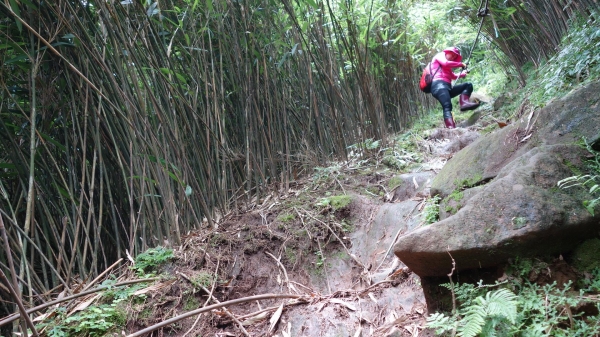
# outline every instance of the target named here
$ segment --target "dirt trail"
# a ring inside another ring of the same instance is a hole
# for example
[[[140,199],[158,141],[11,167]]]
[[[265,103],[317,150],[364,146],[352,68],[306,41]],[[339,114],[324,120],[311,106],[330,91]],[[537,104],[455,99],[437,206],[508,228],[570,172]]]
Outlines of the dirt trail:
[[[428,184],[455,149],[449,140],[465,133],[468,129],[456,129],[461,131],[436,131],[426,140],[421,140],[419,150],[427,152],[423,161],[401,176],[388,170],[372,170],[356,164],[334,165],[306,181],[293,186],[287,194],[268,197],[250,206],[248,211],[225,217],[217,227],[189,233],[182,246],[175,249],[176,261],[165,270],[176,278],[159,291],[150,294],[145,302],[131,308],[133,314],[128,324],[127,331],[135,331],[210,303],[209,292],[218,302],[271,293],[302,294],[304,301],[275,299],[250,302],[230,307],[229,312],[218,310],[199,318],[191,317],[158,331],[159,335],[180,336],[374,336],[424,336],[429,334],[424,328],[426,307],[419,278],[411,272],[394,256],[392,246],[397,236],[422,225],[422,210],[428,193]],[[348,195],[349,204],[336,207],[334,197]],[[393,188],[386,188],[393,179],[409,182]],[[211,275],[218,275],[218,282],[211,282]]]

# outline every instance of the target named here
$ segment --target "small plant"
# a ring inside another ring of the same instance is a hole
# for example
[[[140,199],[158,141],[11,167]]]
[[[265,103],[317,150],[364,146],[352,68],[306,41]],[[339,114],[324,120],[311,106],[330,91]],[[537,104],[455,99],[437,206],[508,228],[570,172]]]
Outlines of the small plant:
[[[123,309],[118,307],[116,303],[111,304],[87,307],[89,308],[65,319],[64,322],[71,325],[69,329],[72,334],[78,334],[92,337],[99,336],[105,336],[109,332],[116,327],[123,326],[126,322],[126,313]]]
[[[319,268],[323,267],[325,260],[321,251],[316,251],[315,254],[317,257],[315,264],[316,267]]]
[[[513,217],[512,220],[513,228],[515,229],[519,229],[525,227],[527,223],[527,218],[523,217]]]
[[[435,197],[428,198],[426,202],[425,206],[423,210],[423,215],[425,224],[428,225],[433,223],[439,220],[439,205],[440,197],[438,196],[433,196]]]
[[[354,227],[344,219],[341,222],[341,227],[343,232],[347,233],[352,232]]]
[[[142,275],[147,272],[151,270],[155,270],[161,265],[165,263],[174,258],[173,251],[172,249],[167,249],[161,246],[156,247],[148,249],[148,250],[140,254],[136,257],[134,266],[132,268],[139,274],[137,275]]]

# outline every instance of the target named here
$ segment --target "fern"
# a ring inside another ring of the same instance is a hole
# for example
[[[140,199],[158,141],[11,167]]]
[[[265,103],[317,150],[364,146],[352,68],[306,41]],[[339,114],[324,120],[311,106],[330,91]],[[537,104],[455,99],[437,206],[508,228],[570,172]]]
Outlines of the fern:
[[[440,313],[435,313],[427,317],[427,327],[435,330],[436,334],[441,334],[445,332],[453,330],[455,328],[456,324],[454,317],[445,316],[444,314]]]
[[[485,297],[480,296],[475,299],[473,304],[466,309],[466,313],[463,319],[459,322],[459,326],[458,330],[459,336],[466,337],[474,337],[482,333],[484,326],[488,323],[493,323],[490,327],[495,327],[503,318],[514,324],[517,316],[517,295],[506,289],[500,289],[487,293]],[[489,331],[495,330],[493,329],[486,329]],[[489,336],[491,334],[485,334]]]

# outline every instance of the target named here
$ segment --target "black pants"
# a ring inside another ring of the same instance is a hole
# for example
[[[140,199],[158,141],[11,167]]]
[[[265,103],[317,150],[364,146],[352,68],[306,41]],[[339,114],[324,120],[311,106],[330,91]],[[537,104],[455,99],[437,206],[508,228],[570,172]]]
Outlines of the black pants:
[[[456,85],[453,88],[450,83],[443,81],[433,81],[431,88],[431,94],[439,101],[442,106],[443,110],[443,115],[444,119],[452,117],[452,107],[451,98],[458,96],[460,94],[465,94],[470,96],[473,91],[473,85],[467,82]]]

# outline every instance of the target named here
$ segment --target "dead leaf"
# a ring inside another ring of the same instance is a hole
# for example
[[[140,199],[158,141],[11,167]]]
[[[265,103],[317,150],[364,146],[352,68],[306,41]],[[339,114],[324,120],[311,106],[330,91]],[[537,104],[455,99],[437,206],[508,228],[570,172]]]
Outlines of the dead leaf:
[[[376,303],[378,302],[374,295],[372,294],[374,293],[369,292],[368,295],[373,302]]]
[[[272,316],[270,320],[270,326],[268,332],[268,334],[271,334],[279,320],[282,313],[283,307],[283,303],[282,303]]]
[[[96,300],[100,295],[98,294],[89,299],[78,304],[67,316],[69,316],[76,312],[84,310]]]
[[[136,291],[132,294],[135,296],[144,294],[148,292],[158,290],[174,282],[171,281],[169,282],[167,282],[156,284]]]
[[[242,320],[242,325],[245,326],[253,325],[255,323],[261,321],[265,319],[269,316],[269,312],[264,312],[249,318],[243,321]]]
[[[415,176],[413,176],[413,182],[416,190],[417,189],[418,191],[419,186],[416,180]]]
[[[497,122],[498,126],[501,128],[503,128],[507,126],[509,124],[502,122]]]
[[[532,136],[532,134],[530,134],[525,137],[520,141],[521,143],[524,142]]]
[[[291,322],[288,322],[287,329],[287,331],[282,331],[282,333],[283,337],[289,337],[293,336],[291,334]]]
[[[33,322],[37,322],[42,321],[46,318],[51,314],[52,314],[52,312],[48,312],[48,313],[43,314],[37,317],[32,320]]]
[[[135,261],[130,254],[126,248],[126,255],[129,261],[134,265],[135,265]]]

